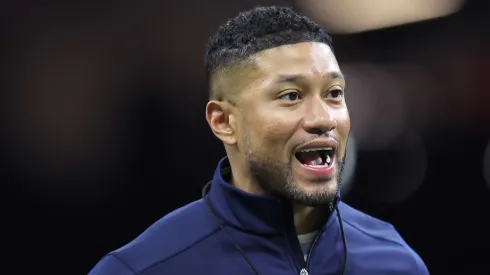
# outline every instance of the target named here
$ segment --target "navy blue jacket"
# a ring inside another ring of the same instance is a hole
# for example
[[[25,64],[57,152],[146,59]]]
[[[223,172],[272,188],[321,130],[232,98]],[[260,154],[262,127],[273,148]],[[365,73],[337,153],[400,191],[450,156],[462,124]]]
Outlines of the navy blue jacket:
[[[346,274],[351,275],[411,274],[425,275],[429,273],[421,258],[410,248],[391,225],[360,212],[341,202],[337,206],[341,215],[343,231],[336,214],[332,214],[312,245],[307,262],[305,262],[294,228],[294,223],[289,204],[271,196],[261,196],[249,194],[238,189],[226,182],[224,170],[228,164],[226,157],[219,164],[205,199],[198,200],[172,212],[155,223],[133,241],[103,257],[88,275],[252,275],[256,274],[271,275],[313,275],[342,274],[345,252],[347,253]],[[342,230],[345,235],[346,245],[343,244]],[[211,208],[212,212],[207,208],[206,201]]]

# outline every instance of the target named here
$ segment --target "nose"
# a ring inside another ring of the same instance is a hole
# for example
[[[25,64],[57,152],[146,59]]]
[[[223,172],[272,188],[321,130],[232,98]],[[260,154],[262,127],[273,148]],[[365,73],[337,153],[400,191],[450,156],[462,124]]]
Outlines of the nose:
[[[327,133],[331,131],[337,127],[337,122],[330,109],[326,102],[323,99],[319,98],[317,99],[313,99],[307,107],[306,114],[303,121],[303,127],[307,132],[312,134],[321,135]]]

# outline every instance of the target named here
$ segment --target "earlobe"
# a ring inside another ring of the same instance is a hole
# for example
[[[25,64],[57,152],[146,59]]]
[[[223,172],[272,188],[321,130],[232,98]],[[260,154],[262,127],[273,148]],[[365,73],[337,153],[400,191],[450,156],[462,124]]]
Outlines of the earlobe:
[[[209,101],[206,107],[206,118],[209,125],[215,136],[222,140],[225,144],[232,145],[236,143],[235,132],[235,121],[234,116],[231,111],[231,106],[227,102],[219,101]]]

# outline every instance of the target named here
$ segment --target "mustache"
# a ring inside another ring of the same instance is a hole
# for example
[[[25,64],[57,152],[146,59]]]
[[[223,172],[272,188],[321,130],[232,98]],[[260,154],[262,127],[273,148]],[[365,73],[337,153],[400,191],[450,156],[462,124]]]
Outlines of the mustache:
[[[336,141],[338,145],[340,145],[340,141],[339,140],[333,133],[329,132],[323,134],[312,136],[311,136],[307,139],[306,139],[299,143],[294,147],[295,149],[295,150],[303,145],[320,138],[328,138],[332,139]],[[337,147],[336,149],[338,149]]]

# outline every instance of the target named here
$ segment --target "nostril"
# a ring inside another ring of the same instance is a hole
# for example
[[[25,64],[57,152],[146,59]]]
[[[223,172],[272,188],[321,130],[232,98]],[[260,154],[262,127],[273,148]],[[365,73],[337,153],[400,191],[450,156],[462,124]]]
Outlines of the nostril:
[[[306,129],[307,132],[311,134],[321,136],[326,134],[334,129],[336,127],[327,127],[323,128],[319,127],[314,127],[312,128]]]
[[[323,135],[325,133],[322,129],[318,128],[312,128],[309,132],[312,134],[319,135]]]

